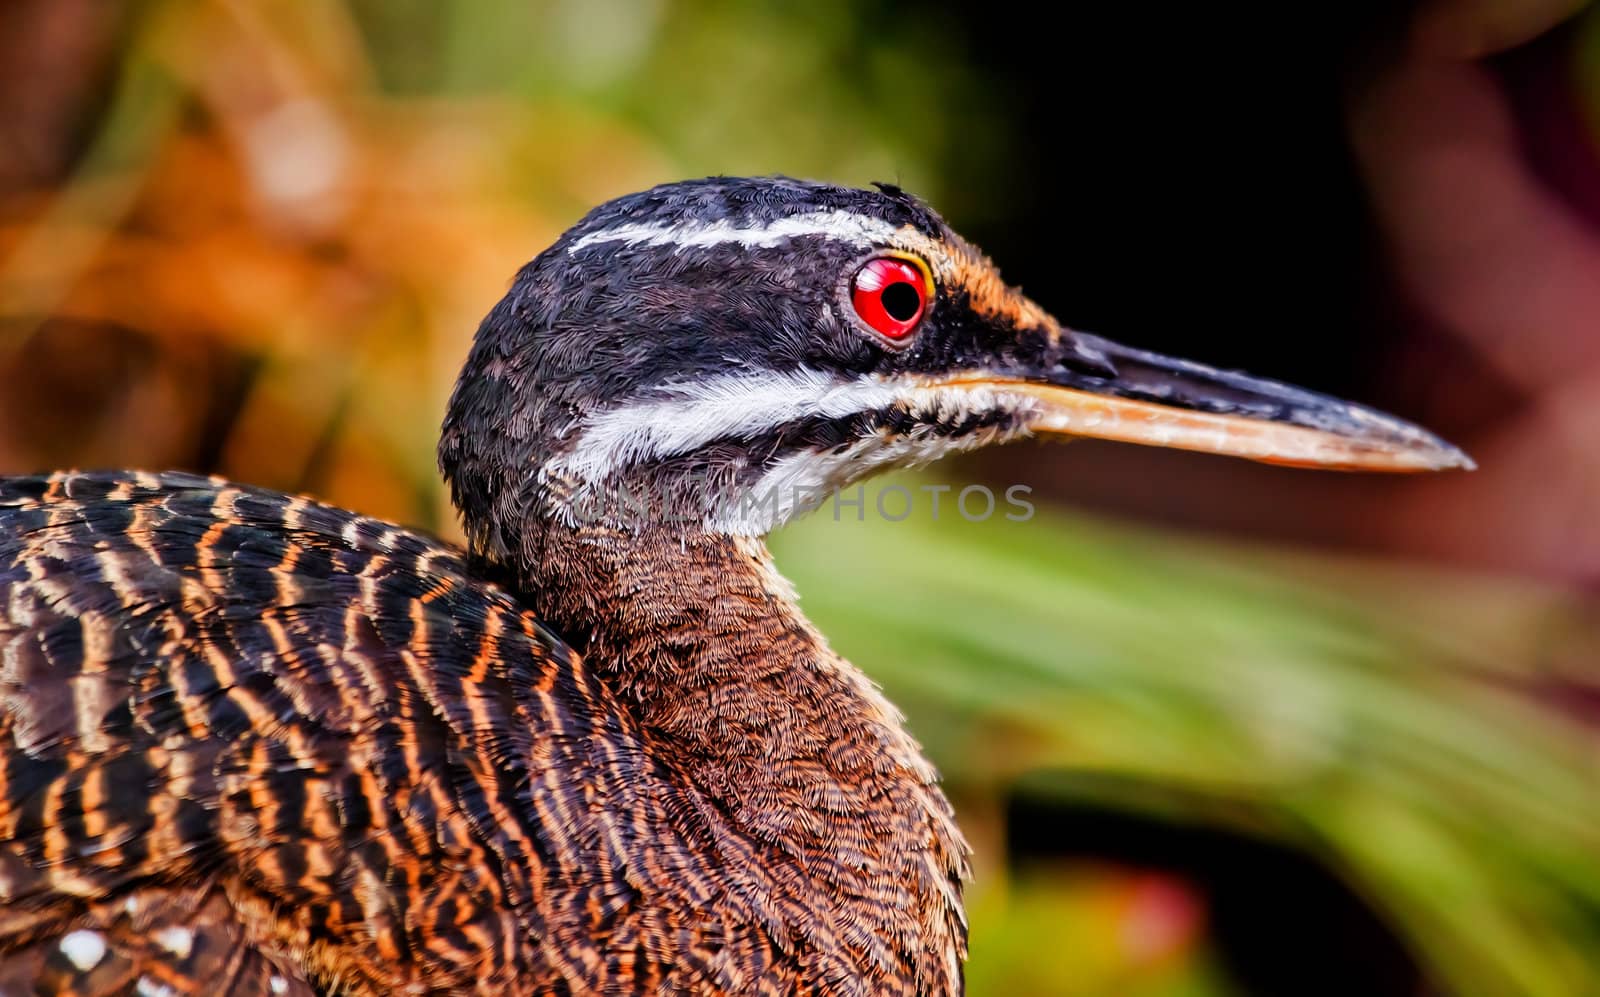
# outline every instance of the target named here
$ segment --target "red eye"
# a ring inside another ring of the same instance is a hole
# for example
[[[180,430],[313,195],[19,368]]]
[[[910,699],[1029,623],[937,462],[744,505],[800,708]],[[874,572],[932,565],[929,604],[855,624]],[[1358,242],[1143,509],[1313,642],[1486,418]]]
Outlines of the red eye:
[[[911,334],[926,310],[928,293],[928,280],[924,271],[910,261],[892,257],[880,257],[867,261],[853,277],[851,292],[852,304],[859,317],[874,331],[890,340],[903,340]]]

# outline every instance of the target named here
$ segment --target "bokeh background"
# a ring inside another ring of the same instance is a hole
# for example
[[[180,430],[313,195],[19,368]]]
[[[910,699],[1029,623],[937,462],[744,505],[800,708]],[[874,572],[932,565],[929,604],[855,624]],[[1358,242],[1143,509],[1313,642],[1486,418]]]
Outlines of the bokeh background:
[[[213,471],[457,535],[431,455],[444,400],[474,327],[517,267],[599,200],[667,180],[711,173],[786,173],[850,183],[893,180],[927,197],[1065,322],[1123,340],[1348,395],[1423,422],[1473,452],[1482,470],[1421,480],[1324,475],[1114,445],[1020,446],[937,470],[941,481],[1032,485],[1042,513],[1027,523],[818,515],[773,539],[780,562],[833,642],[883,683],[942,769],[977,854],[970,981],[974,995],[1600,995],[1600,116],[1600,12],[1573,0],[1196,4],[952,2],[553,0],[437,4],[426,0],[10,0],[0,7],[0,471],[122,466]]]

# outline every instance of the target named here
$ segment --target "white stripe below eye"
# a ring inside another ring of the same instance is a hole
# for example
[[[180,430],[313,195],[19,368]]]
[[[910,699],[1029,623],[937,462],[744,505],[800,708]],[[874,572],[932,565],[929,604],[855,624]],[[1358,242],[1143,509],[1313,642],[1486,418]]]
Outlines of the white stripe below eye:
[[[598,483],[628,466],[660,458],[685,454],[721,438],[757,435],[805,417],[835,418],[890,405],[902,396],[901,389],[866,377],[843,381],[814,370],[803,368],[787,373],[728,375],[672,388],[666,397],[606,411],[586,421],[572,449],[543,468],[545,475]]]
[[[825,504],[835,492],[884,469],[920,466],[958,451],[973,449],[997,440],[1000,430],[987,430],[954,439],[923,431],[898,438],[864,437],[841,451],[797,452],[775,462],[746,492],[726,496],[719,507],[712,510],[706,524],[709,530],[736,535],[763,536],[790,520]]]
[[[629,245],[673,246],[679,249],[708,247],[733,242],[749,248],[774,246],[787,239],[803,236],[819,236],[864,247],[890,243],[898,229],[881,219],[837,209],[781,217],[757,226],[738,227],[725,220],[711,223],[649,224],[628,223],[582,236],[567,249],[570,254],[597,244],[623,242]]]
[[[917,467],[955,453],[976,449],[1025,434],[1026,430],[994,426],[957,436],[943,436],[932,430],[933,422],[950,422],[1004,408],[1018,411],[1030,403],[992,390],[932,385],[905,385],[897,391],[901,404],[924,423],[903,433],[866,435],[843,449],[794,452],[774,462],[749,489],[714,510],[706,522],[709,529],[736,535],[762,536],[786,522],[825,503],[837,489],[846,488],[884,469]]]
[[[805,368],[787,373],[729,375],[675,388],[670,396],[609,410],[587,420],[571,450],[542,467],[541,477],[599,486],[613,475],[652,460],[688,454],[718,440],[759,435],[805,418],[834,418],[899,405],[926,423],[957,420],[1001,408],[1021,410],[1030,402],[991,390],[890,381],[868,377],[843,380]],[[830,492],[885,468],[915,466],[952,453],[985,446],[1025,431],[995,427],[956,437],[941,436],[927,427],[900,435],[872,433],[841,449],[791,452],[767,468],[746,495],[726,494],[724,507],[708,511],[707,527],[723,532],[759,536],[820,503]]]

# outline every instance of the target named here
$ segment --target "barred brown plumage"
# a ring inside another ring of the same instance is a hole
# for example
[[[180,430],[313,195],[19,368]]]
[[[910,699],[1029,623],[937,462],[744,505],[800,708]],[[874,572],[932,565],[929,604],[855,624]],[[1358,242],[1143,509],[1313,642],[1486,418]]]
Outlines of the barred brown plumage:
[[[300,497],[179,473],[70,473],[0,479],[0,993],[109,994],[954,994],[963,988],[965,847],[935,778],[892,706],[804,619],[759,537],[815,501],[810,495],[728,508],[763,488],[844,486],[878,469],[1042,432],[1082,432],[1302,463],[1399,468],[1460,465],[1466,458],[1413,426],[1309,392],[1157,357],[1065,329],[1012,289],[927,207],[891,187],[870,193],[782,179],[713,179],[663,187],[600,207],[526,268],[480,329],[445,418],[439,458],[472,544],[466,552],[419,533]],[[866,327],[849,315],[862,260],[891,257],[901,285]],[[588,502],[617,492],[647,499],[641,506]]]
[[[68,931],[98,931],[107,949],[84,976],[82,992],[103,993],[103,981],[142,977],[196,993],[219,964],[237,964],[250,979],[456,989],[500,993],[563,993],[561,978],[657,972],[665,983],[700,972],[732,991],[758,979],[772,953],[727,951],[764,924],[825,922],[812,910],[762,910],[754,891],[766,863],[755,846],[718,835],[713,804],[670,777],[675,762],[592,672],[508,593],[468,575],[460,553],[421,535],[307,500],[185,475],[57,475],[0,484],[0,575],[7,598],[0,734],[11,742],[0,787],[0,939],[12,977],[71,968],[61,941]],[[653,890],[690,894],[703,929],[694,946],[685,943]],[[594,941],[602,926],[620,944],[607,963]],[[164,947],[158,924],[191,940]]]

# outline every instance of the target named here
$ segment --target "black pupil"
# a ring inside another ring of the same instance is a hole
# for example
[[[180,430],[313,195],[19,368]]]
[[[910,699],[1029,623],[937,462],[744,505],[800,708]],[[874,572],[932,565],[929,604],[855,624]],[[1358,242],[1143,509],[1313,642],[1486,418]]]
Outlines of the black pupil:
[[[921,298],[914,286],[907,282],[898,282],[889,285],[881,292],[881,301],[886,312],[897,321],[906,322],[915,317],[921,306]]]

